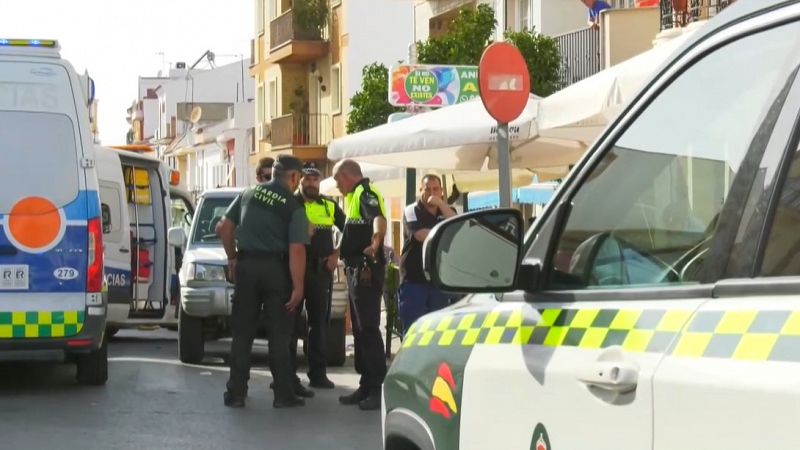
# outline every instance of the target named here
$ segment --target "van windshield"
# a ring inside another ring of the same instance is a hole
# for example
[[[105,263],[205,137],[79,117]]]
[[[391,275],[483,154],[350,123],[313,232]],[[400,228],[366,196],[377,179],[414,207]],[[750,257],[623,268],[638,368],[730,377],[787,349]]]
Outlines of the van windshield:
[[[79,171],[78,158],[75,143],[74,125],[69,117],[58,113],[11,111],[0,111],[0,155],[3,159],[3,175],[0,179],[0,190],[4,193],[0,198],[0,213],[9,213],[16,202],[25,197],[36,196],[46,198],[59,207],[69,204],[77,197],[79,186]]]
[[[208,244],[217,243],[221,243],[221,239],[216,235],[215,228],[217,224],[222,218],[228,207],[233,201],[235,197],[228,197],[208,198],[203,199],[202,203],[199,208],[199,212],[195,214],[195,224],[191,240],[192,243],[204,243]]]

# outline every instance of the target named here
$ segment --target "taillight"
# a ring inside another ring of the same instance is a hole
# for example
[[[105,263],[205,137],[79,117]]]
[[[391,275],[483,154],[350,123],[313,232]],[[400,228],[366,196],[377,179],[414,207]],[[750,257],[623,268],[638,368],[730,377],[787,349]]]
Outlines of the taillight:
[[[150,280],[153,263],[150,257],[150,250],[143,248],[138,248],[135,252],[132,261],[132,266],[136,267],[137,269],[133,271],[133,282],[139,282],[146,283]]]
[[[103,254],[102,231],[101,222],[100,218],[96,218],[88,220],[88,237],[89,241],[88,256],[87,281],[87,292],[101,292],[103,285]]]

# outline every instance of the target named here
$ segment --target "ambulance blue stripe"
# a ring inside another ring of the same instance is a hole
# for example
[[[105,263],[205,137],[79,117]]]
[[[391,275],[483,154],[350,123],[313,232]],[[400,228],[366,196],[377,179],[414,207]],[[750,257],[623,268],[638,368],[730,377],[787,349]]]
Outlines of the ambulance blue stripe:
[[[88,241],[87,226],[67,226],[64,237],[56,247],[44,254],[30,254],[20,250],[14,255],[6,255],[0,256],[0,265],[12,265],[23,264],[29,266],[29,289],[25,291],[12,291],[0,290],[0,295],[9,292],[85,292],[86,286],[86,271],[88,262],[87,253]],[[70,268],[78,270],[78,277],[72,280],[57,280],[54,271],[59,268]],[[0,232],[0,247],[13,247],[4,232]]]
[[[100,216],[99,204],[99,197],[97,191],[87,191],[81,190],[74,201],[64,207],[65,215],[67,220],[85,220],[95,218]]]

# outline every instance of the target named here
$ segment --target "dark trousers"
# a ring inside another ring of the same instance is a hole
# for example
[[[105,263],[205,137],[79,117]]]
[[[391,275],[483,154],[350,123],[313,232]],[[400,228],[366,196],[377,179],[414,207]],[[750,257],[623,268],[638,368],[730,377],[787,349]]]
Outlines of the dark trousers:
[[[401,284],[399,292],[399,311],[403,325],[403,331],[404,335],[413,323],[418,319],[424,315],[441,309],[447,306],[451,303],[451,297],[438,289],[430,283],[405,282]]]
[[[289,343],[294,322],[294,314],[284,309],[292,291],[288,263],[285,259],[278,257],[255,257],[238,260],[232,311],[232,339],[230,359],[230,376],[227,386],[228,391],[237,396],[246,396],[251,366],[252,343],[255,338],[262,309],[267,316],[269,347],[269,366],[273,377],[275,398],[283,400],[294,397],[294,367],[289,355]]]
[[[307,343],[308,376],[310,380],[322,378],[327,376],[327,345],[326,340],[330,315],[332,288],[332,274],[324,268],[324,263],[319,262],[315,265],[310,265],[305,275],[304,293],[305,297],[304,301],[307,319],[308,333],[306,337]],[[303,336],[304,330],[302,319],[298,313],[295,328],[295,334],[289,346],[295,362],[297,351],[297,338]]]
[[[387,371],[384,343],[380,327],[381,299],[385,275],[385,267],[382,263],[369,266],[371,273],[365,276],[363,267],[346,266],[346,274],[354,341],[355,359],[355,369],[361,375],[360,388],[374,394],[379,394]]]

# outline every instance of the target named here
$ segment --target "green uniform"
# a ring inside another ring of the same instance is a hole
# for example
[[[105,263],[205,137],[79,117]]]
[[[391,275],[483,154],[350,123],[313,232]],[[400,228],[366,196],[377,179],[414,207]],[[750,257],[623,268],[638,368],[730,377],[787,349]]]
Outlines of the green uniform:
[[[289,244],[308,244],[308,225],[304,208],[284,186],[275,181],[247,189],[234,201],[224,216],[237,225],[236,233],[238,254],[232,315],[231,371],[227,387],[229,395],[242,398],[246,396],[251,364],[252,343],[255,337],[261,312],[265,312],[269,323],[270,367],[274,381],[275,401],[285,401],[294,397],[294,367],[289,354],[289,344],[296,313],[287,311],[284,306],[290,299],[292,284],[288,260]]]
[[[265,252],[288,252],[289,243],[308,243],[308,224],[303,206],[297,202],[292,193],[276,182],[271,182],[255,186],[247,190],[237,197],[225,213],[225,217],[237,225],[236,236],[238,250]]]

